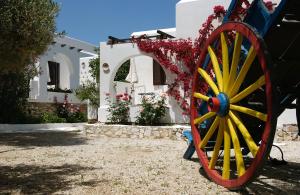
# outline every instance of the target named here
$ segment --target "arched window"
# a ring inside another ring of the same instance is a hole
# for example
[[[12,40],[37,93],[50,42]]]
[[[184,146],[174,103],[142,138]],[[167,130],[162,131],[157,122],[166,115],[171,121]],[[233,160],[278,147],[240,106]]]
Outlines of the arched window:
[[[114,79],[114,81],[127,82],[126,79],[127,76],[129,72],[130,66],[130,59],[128,60],[122,64],[120,68],[118,70]]]

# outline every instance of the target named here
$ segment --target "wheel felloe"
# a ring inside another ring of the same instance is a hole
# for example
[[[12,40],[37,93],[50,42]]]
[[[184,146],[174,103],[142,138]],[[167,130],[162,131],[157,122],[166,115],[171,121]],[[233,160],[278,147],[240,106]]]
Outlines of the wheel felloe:
[[[300,97],[298,97],[296,101],[296,105],[297,105],[296,109],[296,113],[298,128],[298,134],[300,137]]]

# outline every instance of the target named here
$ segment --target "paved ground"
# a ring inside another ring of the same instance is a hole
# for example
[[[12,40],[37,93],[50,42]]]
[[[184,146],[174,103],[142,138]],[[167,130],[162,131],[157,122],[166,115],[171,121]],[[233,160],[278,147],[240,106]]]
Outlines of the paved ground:
[[[204,177],[196,158],[191,161],[182,160],[182,155],[186,147],[185,142],[168,140],[145,140],[97,138],[87,137],[75,132],[55,132],[51,133],[0,134],[0,194],[117,194],[234,194],[238,193],[247,194],[300,194],[300,142],[285,142],[282,147],[285,153],[285,157],[289,164],[285,166],[265,166],[261,176],[246,188],[237,192],[232,192],[211,182]]]

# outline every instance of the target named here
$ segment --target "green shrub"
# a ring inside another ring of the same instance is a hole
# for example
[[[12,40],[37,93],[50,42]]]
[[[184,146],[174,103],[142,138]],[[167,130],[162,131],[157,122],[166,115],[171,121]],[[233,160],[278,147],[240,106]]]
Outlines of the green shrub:
[[[32,116],[27,114],[23,119],[21,122],[23,124],[38,124],[43,123],[42,118],[40,117]]]
[[[89,81],[87,83],[82,85],[77,89],[76,90],[75,89],[76,97],[82,101],[87,100],[89,100],[90,104],[91,105],[97,107],[99,106],[99,88],[96,83]]]
[[[66,119],[68,123],[72,123],[85,122],[87,121],[87,118],[85,114],[81,112],[77,112],[79,111],[72,113],[70,113]]]
[[[64,101],[63,103],[58,103],[56,98],[55,97],[56,110],[56,114],[59,118],[63,118],[67,121],[66,122],[72,123],[81,122],[86,122],[87,120],[86,113],[85,113],[80,112],[80,110],[79,106],[75,106],[68,101],[68,94],[65,94]]]
[[[54,113],[43,113],[41,117],[41,122],[44,123],[65,123],[68,121],[64,118],[62,118],[58,116]]]
[[[114,102],[112,102],[110,97],[109,94],[107,95],[106,100],[109,104],[109,106],[107,110],[109,113],[108,119],[111,123],[118,124],[128,124],[129,114],[129,107],[131,103],[131,97],[126,93],[122,94],[120,94],[116,96],[116,101]]]
[[[153,95],[147,96],[143,96],[142,103],[141,107],[142,107],[138,117],[137,118],[136,123],[140,125],[155,125],[159,124],[161,118],[165,116],[166,112],[166,100],[165,96],[161,96],[157,98],[156,98],[154,94]]]

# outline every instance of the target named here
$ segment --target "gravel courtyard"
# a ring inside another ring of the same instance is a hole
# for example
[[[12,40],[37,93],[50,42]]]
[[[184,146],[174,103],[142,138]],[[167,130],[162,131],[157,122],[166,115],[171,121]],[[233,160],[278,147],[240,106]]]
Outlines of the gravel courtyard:
[[[260,177],[241,191],[232,192],[211,182],[205,178],[196,157],[191,161],[184,160],[182,156],[187,146],[184,141],[139,139],[132,139],[88,137],[78,132],[53,132],[49,133],[0,134],[0,194],[117,194],[241,194],[300,194],[300,142],[283,142],[282,148],[285,154],[285,158],[289,163],[283,166],[274,166],[266,165]]]

